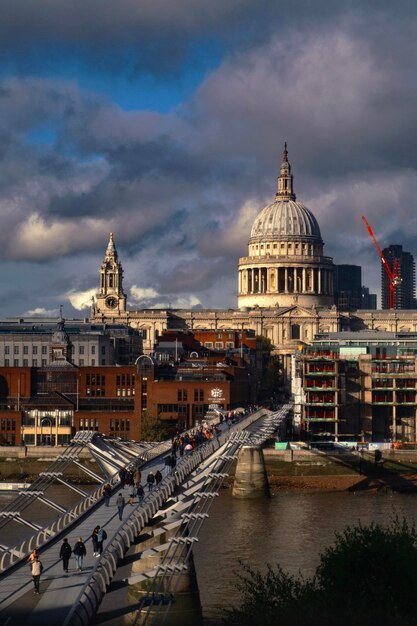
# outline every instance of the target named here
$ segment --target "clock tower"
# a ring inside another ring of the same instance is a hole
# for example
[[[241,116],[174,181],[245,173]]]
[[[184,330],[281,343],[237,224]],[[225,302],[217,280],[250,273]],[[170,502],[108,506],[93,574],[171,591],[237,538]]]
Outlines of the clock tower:
[[[126,296],[123,290],[123,271],[113,239],[113,233],[110,233],[109,240],[104,259],[99,270],[100,278],[100,288],[96,295],[96,301],[93,307],[96,313],[118,314],[126,312]]]

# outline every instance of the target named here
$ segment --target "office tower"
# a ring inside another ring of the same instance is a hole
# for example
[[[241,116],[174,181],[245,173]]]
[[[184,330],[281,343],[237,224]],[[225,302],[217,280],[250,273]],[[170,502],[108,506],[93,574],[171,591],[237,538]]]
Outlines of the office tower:
[[[362,270],[361,266],[345,264],[340,265],[335,265],[334,281],[335,287],[335,303],[337,308],[341,310],[356,310],[362,308]]]
[[[411,253],[403,251],[402,245],[391,245],[383,250],[383,254],[388,264],[389,268],[393,271],[395,262],[397,259],[399,268],[399,275],[402,280],[400,284],[394,288],[394,309],[415,309],[415,267],[413,255]],[[381,291],[382,309],[389,309],[389,278],[381,262]]]
[[[370,291],[368,287],[362,286],[362,303],[361,307],[362,309],[371,310],[376,310],[377,308],[377,295],[375,294],[370,293]]]

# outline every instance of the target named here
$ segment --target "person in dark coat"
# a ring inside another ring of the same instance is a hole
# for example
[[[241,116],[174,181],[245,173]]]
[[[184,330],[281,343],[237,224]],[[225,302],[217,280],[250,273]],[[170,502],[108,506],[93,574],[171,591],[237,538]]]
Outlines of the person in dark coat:
[[[143,487],[140,483],[137,487],[137,492],[139,503],[140,504],[142,504],[143,500],[145,495]]]
[[[91,537],[93,545],[93,556],[97,556],[99,553],[98,546],[98,542],[97,535],[100,528],[100,527],[98,524],[93,530]]]
[[[97,533],[97,550],[98,550],[96,555],[97,557],[101,555],[103,551],[103,543],[106,538],[107,540],[107,535],[106,531],[102,528],[98,527],[99,529]]]
[[[69,560],[72,554],[72,550],[67,538],[64,538],[60,549],[60,553],[59,555],[62,560],[63,564],[63,568],[64,572],[68,573],[69,565]]]
[[[162,480],[162,475],[159,469],[155,472],[155,479],[156,487],[158,487],[158,486]]]
[[[123,512],[125,505],[125,501],[124,497],[121,492],[120,492],[117,498],[116,502],[118,510],[119,518],[121,521],[123,518]]]
[[[105,503],[105,506],[109,506],[111,494],[111,486],[108,482],[103,488],[103,495]]]
[[[83,559],[87,552],[86,549],[85,545],[83,542],[81,537],[79,537],[79,538],[75,545],[73,549],[73,553],[76,559],[77,566],[77,570],[81,572],[83,565]]]

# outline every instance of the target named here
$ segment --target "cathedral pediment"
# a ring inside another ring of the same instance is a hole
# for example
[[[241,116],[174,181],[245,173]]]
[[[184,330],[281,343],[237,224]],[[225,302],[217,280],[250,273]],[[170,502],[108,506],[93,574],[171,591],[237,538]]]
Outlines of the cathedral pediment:
[[[277,316],[281,318],[293,318],[295,317],[300,318],[304,318],[309,319],[317,317],[318,313],[316,307],[303,307],[296,305],[291,306],[285,309],[281,309],[278,313]]]

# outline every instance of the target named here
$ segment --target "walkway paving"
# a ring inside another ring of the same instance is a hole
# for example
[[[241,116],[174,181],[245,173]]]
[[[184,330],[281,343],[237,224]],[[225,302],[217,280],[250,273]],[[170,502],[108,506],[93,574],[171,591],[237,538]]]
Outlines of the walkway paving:
[[[120,490],[128,503],[130,490],[127,486],[125,489],[119,489],[112,494],[109,508],[102,504],[81,520],[78,525],[43,549],[39,555],[44,568],[41,578],[39,595],[34,594],[31,573],[27,562],[17,566],[13,575],[3,577],[0,586],[0,626],[21,626],[23,614],[25,618],[25,626],[40,626],[62,624],[88,578],[97,561],[93,554],[91,536],[94,526],[99,525],[105,529],[108,541],[123,523],[119,520],[116,499]],[[58,557],[63,536],[67,536],[72,548],[80,536],[86,544],[87,553],[84,562],[83,572],[76,571],[75,558],[71,556],[68,575],[63,571],[62,562]],[[163,474],[163,457],[159,457],[141,468],[142,476],[146,477],[148,471],[160,469]],[[126,504],[123,514],[124,521],[139,504],[136,496],[134,507]]]
[[[94,526],[99,525],[107,531],[107,542],[124,522],[119,521],[116,499],[119,491],[123,491],[127,502],[130,492],[128,487],[122,490],[118,488],[112,495],[109,508],[104,505],[104,501],[93,511],[82,518],[68,533],[63,535],[40,551],[40,559],[44,567],[40,583],[40,595],[34,594],[32,577],[27,562],[17,566],[11,575],[2,577],[0,587],[0,626],[22,626],[22,620],[24,616],[24,626],[47,626],[62,625],[71,608],[74,604],[96,564],[97,560],[93,555],[91,536]],[[86,544],[87,554],[85,558],[83,572],[76,571],[75,560],[71,558],[68,574],[64,572],[59,554],[63,536],[67,537],[72,548],[80,536]],[[141,467],[142,476],[145,478],[151,468],[154,472],[158,469],[164,474],[164,458],[166,453]],[[126,504],[123,515],[124,521],[139,504],[135,497],[135,506]],[[227,424],[222,424],[222,430],[227,429]]]

